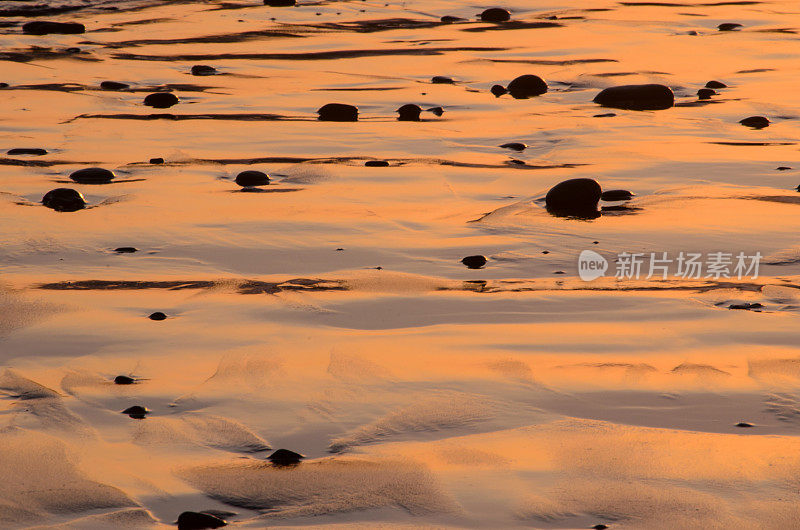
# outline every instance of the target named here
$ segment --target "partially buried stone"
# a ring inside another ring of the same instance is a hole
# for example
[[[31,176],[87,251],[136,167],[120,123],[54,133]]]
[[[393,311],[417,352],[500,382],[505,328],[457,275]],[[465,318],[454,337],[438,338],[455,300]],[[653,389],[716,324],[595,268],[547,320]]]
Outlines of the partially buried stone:
[[[151,158],[149,161],[149,163],[155,165],[160,165],[165,163],[163,162],[165,162],[163,158],[157,157],[159,158]]]
[[[755,129],[762,129],[770,125],[770,121],[766,117],[760,116],[750,116],[739,121],[739,123],[747,127]]]
[[[757,302],[751,303],[746,302],[741,304],[731,304],[727,307],[730,309],[742,310],[759,309],[763,309],[763,304]]]
[[[399,113],[398,121],[420,121],[420,114],[422,110],[418,105],[412,104],[407,104],[402,106],[395,111]]]
[[[195,65],[191,67],[191,74],[194,76],[208,76],[217,74],[217,70],[214,67],[206,65]]]
[[[112,81],[104,81],[100,83],[100,87],[105,90],[122,90],[127,89],[131,86],[125,83]]]
[[[139,250],[134,247],[119,247],[114,249],[114,252],[119,254],[134,253],[138,251]]]
[[[370,161],[366,161],[364,165],[367,167],[387,167],[390,165],[388,161],[382,160],[368,160]]]
[[[633,193],[627,190],[610,190],[602,192],[601,196],[601,200],[606,201],[620,201],[631,200],[633,197]]]
[[[702,88],[697,91],[697,93],[698,99],[702,100],[706,100],[711,99],[712,96],[717,95],[717,93],[715,90],[708,88]]]
[[[85,208],[86,204],[85,200],[81,193],[75,190],[68,188],[57,188],[46,193],[41,201],[43,205],[56,211],[63,212],[74,212]]]
[[[443,76],[434,76],[431,80],[432,85],[433,84],[454,84],[454,80],[451,78]]]
[[[135,383],[135,379],[131,377],[123,375],[119,375],[114,378],[114,383],[118,385],[130,385]]]
[[[705,87],[707,88],[714,89],[727,88],[727,85],[721,82],[715,80],[711,80],[706,83]]]
[[[267,174],[260,171],[251,170],[247,170],[239,173],[235,179],[236,184],[243,187],[263,186],[269,184],[270,180],[269,176]]]
[[[507,89],[501,85],[497,84],[496,84],[491,87],[490,91],[495,97],[499,97],[509,92]]]
[[[168,108],[178,103],[179,102],[179,98],[173,94],[168,92],[159,92],[153,93],[145,97],[144,101],[144,105],[156,108]]]
[[[12,148],[6,153],[9,155],[30,155],[41,156],[47,154],[47,152],[45,149],[37,148]]]
[[[602,194],[601,187],[594,179],[582,178],[577,178],[561,182],[549,190],[545,198],[546,206],[549,212],[559,216],[598,217],[597,206]]]
[[[134,419],[144,419],[146,415],[150,412],[147,408],[142,406],[136,405],[137,406],[132,406],[122,411],[122,413],[127,415]]]
[[[511,96],[517,99],[524,99],[546,93],[548,89],[547,84],[539,76],[528,74],[517,77],[509,83],[507,89]]]
[[[9,86],[9,84],[5,82],[0,82],[0,88],[8,88]]]
[[[264,0],[263,4],[272,7],[288,7],[296,5],[296,0]]]
[[[454,16],[445,15],[440,18],[440,21],[444,23],[452,23],[464,20],[464,19]]]
[[[719,31],[732,31],[742,27],[742,24],[736,23],[722,23],[717,26]]]
[[[287,466],[291,466],[299,464],[301,460],[305,458],[305,456],[295,452],[285,449],[278,449],[267,458],[273,465],[281,467]]]
[[[440,107],[434,107],[427,109],[427,111],[432,113],[437,116],[440,117],[442,116],[444,112],[443,108],[439,106]]]
[[[111,182],[116,177],[112,171],[103,168],[95,167],[90,168],[86,168],[78,170],[72,173],[69,178],[77,183],[86,184],[103,184]]]
[[[212,514],[200,512],[191,512],[187,511],[180,514],[177,521],[178,530],[193,530],[214,529],[227,525],[227,522],[223,519]]]
[[[67,23],[47,21],[34,21],[23,24],[23,33],[33,35],[60,34],[81,34],[85,33],[85,25],[78,23]]]
[[[500,8],[491,8],[487,9],[480,14],[480,19],[484,22],[491,22],[495,23],[504,22],[510,20],[510,14],[507,10]]]
[[[745,422],[740,422],[735,425],[736,427],[745,428],[749,428],[753,427],[753,424],[752,424]]]
[[[780,166],[776,168],[776,170],[781,171],[791,170],[793,168],[786,166]]]
[[[592,526],[593,530],[607,530],[609,527],[607,525],[603,524],[597,524],[597,525]]]
[[[674,105],[674,94],[669,87],[658,84],[645,84],[641,85],[625,85],[605,88],[592,101],[603,106],[631,110],[660,110],[669,108]]]
[[[336,103],[329,103],[318,109],[319,119],[321,121],[327,121],[350,122],[358,120],[358,108],[352,105]]]
[[[483,267],[487,263],[487,259],[482,255],[475,255],[471,256],[464,257],[461,261],[467,268],[472,269],[479,269]]]
[[[155,321],[162,321],[166,319],[167,317],[165,313],[161,312],[155,312],[150,315],[149,316],[148,318]]]
[[[516,142],[512,142],[510,143],[506,143],[499,146],[501,148],[511,149],[517,151],[522,151],[526,149],[527,145],[523,143]]]

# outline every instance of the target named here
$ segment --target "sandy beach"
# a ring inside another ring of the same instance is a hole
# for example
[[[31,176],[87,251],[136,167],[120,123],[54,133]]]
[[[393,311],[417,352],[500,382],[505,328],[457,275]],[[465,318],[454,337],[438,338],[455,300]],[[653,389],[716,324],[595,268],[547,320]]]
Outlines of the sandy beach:
[[[311,0],[278,7],[262,0],[0,1],[0,527],[14,528],[213,528],[215,523],[244,528],[800,529],[800,241],[798,5],[788,1],[688,2],[538,1],[483,5],[448,0],[393,2]],[[607,104],[600,91],[625,85],[663,85],[674,102],[637,110],[638,100]],[[567,202],[591,195],[591,211],[556,211],[556,185],[570,180]],[[674,274],[678,256],[703,255],[706,268],[697,277]],[[585,250],[608,267],[601,277],[586,281],[579,260]],[[513,79],[538,76],[546,91],[518,96]],[[669,274],[646,274],[657,255],[671,260]],[[732,259],[721,276],[709,268],[714,252]],[[739,256],[759,257],[757,270],[734,271]],[[645,258],[640,272],[623,266],[631,254]]]

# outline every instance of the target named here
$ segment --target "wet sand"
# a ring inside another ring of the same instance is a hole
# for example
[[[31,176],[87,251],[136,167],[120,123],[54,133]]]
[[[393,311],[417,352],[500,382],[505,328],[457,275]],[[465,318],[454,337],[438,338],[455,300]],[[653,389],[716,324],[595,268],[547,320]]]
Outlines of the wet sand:
[[[797,327],[800,305],[800,171],[796,45],[798,8],[793,2],[650,2],[509,2],[510,22],[481,22],[482,6],[443,0],[430,3],[300,2],[296,7],[271,7],[255,2],[64,1],[36,4],[1,0],[0,96],[0,272],[0,524],[5,528],[168,528],[182,512],[213,512],[233,526],[368,528],[795,528],[800,520],[797,491],[800,462],[800,352]],[[717,252],[763,254],[759,278],[615,279],[613,259],[621,252]],[[595,178],[605,190],[630,190],[633,200],[608,202],[594,220],[553,216],[545,209],[545,195],[556,183],[575,178]],[[671,87],[675,105],[667,109],[638,111],[599,106],[592,99],[609,86],[654,83]],[[489,91],[527,73],[546,80],[548,92],[523,100]],[[577,256],[589,248],[611,261],[610,276],[586,283],[578,277]],[[40,204],[46,192],[59,188],[77,189],[86,201],[78,210],[57,212]],[[22,25],[37,20],[83,23],[85,34],[24,34]],[[358,106],[358,121],[320,121],[317,110],[330,102]],[[282,447],[306,456],[297,466],[276,467],[266,457]],[[269,174],[270,183],[243,190],[234,179],[247,169]],[[150,93],[174,93],[179,103],[162,108],[143,104]],[[90,166],[114,171],[92,184],[71,174]],[[704,100],[696,94],[712,79],[728,85]],[[420,120],[398,120],[397,108],[418,105]],[[481,268],[467,268],[462,257],[486,256]],[[769,119],[750,128],[739,121],[754,115]],[[142,414],[122,414],[133,405],[147,408]]]

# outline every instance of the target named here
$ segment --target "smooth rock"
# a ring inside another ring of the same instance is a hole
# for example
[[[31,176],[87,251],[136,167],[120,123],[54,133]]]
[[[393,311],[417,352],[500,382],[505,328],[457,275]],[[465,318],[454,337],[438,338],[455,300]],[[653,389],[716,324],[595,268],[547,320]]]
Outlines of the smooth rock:
[[[291,466],[299,464],[301,460],[305,458],[305,456],[301,454],[285,449],[278,449],[267,458],[273,465],[282,467],[285,466]]]
[[[559,216],[595,217],[599,215],[597,209],[602,193],[600,185],[594,179],[582,178],[577,178],[561,182],[549,190],[545,198],[546,206],[549,212]]]
[[[134,419],[144,419],[146,415],[151,411],[144,406],[135,405],[137,406],[132,406],[122,411],[122,413],[127,415]]]
[[[84,168],[71,173],[69,178],[77,183],[84,184],[105,184],[111,182],[115,177],[114,172],[103,168],[93,167],[91,168]]]
[[[0,82],[0,88],[8,88],[9,86],[9,84],[5,82]]]
[[[402,106],[395,111],[399,113],[398,121],[420,121],[420,114],[423,110],[418,105],[412,104],[407,104]]]
[[[727,88],[727,85],[721,82],[714,80],[712,80],[707,82],[705,86],[706,88],[715,89]]]
[[[114,252],[119,254],[134,253],[138,251],[139,250],[134,247],[119,247],[114,249]]]
[[[593,530],[607,530],[609,527],[607,525],[603,524],[597,524],[592,527]]]
[[[320,108],[317,112],[319,116],[318,120],[323,121],[352,122],[358,120],[358,108],[351,105],[336,103],[329,103]]]
[[[791,170],[793,168],[786,166],[780,166],[776,168],[776,170],[781,171]]]
[[[762,129],[770,125],[770,121],[766,117],[760,116],[750,116],[739,121],[739,123],[747,127],[755,129]]]
[[[389,164],[390,165],[388,161],[380,160],[368,160],[370,161],[366,161],[364,165],[367,167],[389,167]]]
[[[501,85],[497,84],[496,84],[491,87],[490,91],[495,97],[499,97],[509,92],[507,89]]]
[[[462,18],[454,16],[445,15],[440,18],[440,21],[444,23],[453,23],[464,20]]]
[[[194,76],[209,76],[214,75],[218,73],[214,67],[206,65],[195,65],[191,67],[191,74]]]
[[[296,5],[296,0],[264,0],[264,5],[272,7],[290,7]]]
[[[479,269],[483,267],[487,263],[487,259],[481,255],[474,255],[462,258],[461,262],[470,269]]]
[[[270,180],[269,176],[267,174],[260,171],[251,170],[247,170],[239,173],[235,179],[236,184],[243,187],[263,186],[269,184]]]
[[[100,83],[100,87],[105,90],[123,90],[127,89],[131,86],[125,83],[112,81],[104,81]]]
[[[42,199],[41,203],[45,206],[59,212],[73,212],[86,208],[86,203],[84,198],[80,192],[69,188],[57,188],[46,193]]]
[[[722,23],[717,26],[718,30],[721,31],[732,31],[742,27],[742,24],[736,23]]]
[[[227,522],[223,519],[212,514],[197,512],[192,512],[188,511],[180,514],[177,521],[178,530],[192,530],[215,529],[227,525]]]
[[[157,157],[159,158],[151,158],[149,161],[149,163],[155,165],[160,165],[165,163],[163,162],[165,162],[163,158]]]
[[[153,107],[154,108],[168,108],[178,103],[179,103],[179,98],[173,94],[168,92],[158,92],[156,93],[152,93],[145,97],[144,101],[144,105]]]
[[[736,427],[745,428],[749,428],[753,427],[753,424],[752,424],[745,422],[740,422],[735,425]]]
[[[432,85],[433,84],[453,84],[456,82],[451,78],[443,76],[434,76],[431,80]]]
[[[697,91],[697,93],[698,99],[702,100],[706,100],[711,99],[711,97],[718,94],[715,90],[708,88],[702,88]]]
[[[633,193],[627,190],[609,190],[607,191],[603,191],[600,198],[604,201],[619,201],[630,200],[634,197]]]
[[[46,155],[47,153],[46,149],[36,148],[12,148],[6,153],[13,156],[18,155],[32,155],[39,156]]]
[[[130,385],[135,383],[137,381],[133,378],[125,375],[119,375],[114,378],[114,383],[118,385]]]
[[[150,315],[149,316],[148,318],[155,321],[162,321],[166,319],[167,317],[165,313],[161,312],[155,312]]]
[[[614,117],[617,115],[614,113],[602,113],[604,114],[599,114],[593,115],[593,117],[598,118]]]
[[[23,25],[23,33],[33,35],[60,34],[81,34],[85,33],[85,25],[78,23],[67,23],[47,21],[32,21]]]
[[[513,97],[517,99],[525,99],[546,93],[548,89],[547,84],[539,76],[527,74],[518,77],[511,81],[507,88],[508,93]]]
[[[763,304],[757,302],[751,303],[746,302],[741,304],[731,304],[727,307],[730,309],[740,310],[761,309],[764,307]]]
[[[499,146],[501,148],[511,149],[517,151],[521,151],[525,150],[528,146],[526,144],[517,142],[512,142],[510,143],[506,143]]]
[[[625,85],[607,88],[603,90],[592,100],[603,106],[631,110],[660,110],[669,108],[674,105],[674,94],[669,87],[658,84],[645,84],[641,85]]]
[[[495,23],[504,22],[510,20],[510,14],[507,10],[500,8],[491,8],[487,9],[480,14],[481,21],[486,22],[491,22]]]

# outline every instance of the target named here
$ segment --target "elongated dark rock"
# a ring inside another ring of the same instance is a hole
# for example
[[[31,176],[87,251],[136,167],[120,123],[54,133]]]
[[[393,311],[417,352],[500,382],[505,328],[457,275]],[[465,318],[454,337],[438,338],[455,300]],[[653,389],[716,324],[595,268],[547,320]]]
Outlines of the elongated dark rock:
[[[500,8],[491,8],[487,9],[481,13],[480,18],[483,22],[491,22],[495,23],[504,22],[510,20],[510,14],[507,10]]]
[[[706,83],[705,87],[707,88],[714,89],[727,88],[727,85],[721,82],[715,80],[711,80]]]
[[[455,16],[445,15],[440,18],[440,21],[444,23],[453,23],[465,20],[463,19]]]
[[[454,84],[455,81],[452,78],[443,76],[434,76],[431,80],[432,85],[433,84]]]
[[[737,30],[742,27],[742,24],[736,23],[722,23],[717,26],[719,31],[732,31]]]
[[[674,105],[674,94],[669,87],[658,84],[645,84],[641,85],[625,85],[607,88],[603,90],[592,100],[603,106],[631,110],[660,110],[669,108]]]
[[[103,168],[95,167],[90,168],[86,168],[78,170],[70,174],[70,179],[78,183],[85,184],[103,184],[111,182],[116,177],[112,171]]]
[[[85,33],[85,25],[78,23],[69,23],[46,21],[32,21],[23,25],[23,33],[33,35],[60,34],[81,34]]]
[[[522,151],[526,149],[527,145],[523,143],[515,142],[509,142],[511,143],[506,143],[499,146],[501,148],[511,149],[517,151]]]
[[[114,378],[114,383],[118,385],[130,385],[136,383],[135,379],[129,376],[123,375],[119,375]]]
[[[584,217],[596,217],[598,204],[602,194],[601,187],[594,179],[582,178],[577,178],[561,182],[549,190],[545,198],[546,208],[555,215]]]
[[[291,466],[299,464],[301,460],[305,458],[305,456],[301,454],[285,449],[278,449],[267,458],[274,465],[280,467]]]
[[[296,0],[263,0],[264,5],[272,7],[290,7],[296,5]]]
[[[153,93],[145,97],[144,101],[144,105],[156,108],[168,108],[178,103],[179,103],[179,98],[173,94],[168,92],[159,92]]]
[[[269,176],[267,174],[260,171],[251,170],[247,170],[239,173],[234,181],[240,186],[245,187],[261,186],[269,184],[270,180]]]
[[[114,249],[115,254],[116,253],[121,254],[134,253],[138,251],[139,250],[134,247],[118,247]]]
[[[130,88],[130,85],[125,83],[113,81],[104,81],[100,83],[100,87],[105,90],[124,90]]]
[[[164,313],[162,312],[155,312],[151,314],[148,318],[155,321],[161,321],[165,320],[168,316]]]
[[[214,67],[206,65],[195,65],[191,67],[191,74],[194,76],[207,76],[214,75],[218,73]]]
[[[320,108],[317,112],[321,121],[353,122],[358,120],[358,108],[352,105],[336,103],[329,103]]]
[[[633,193],[627,190],[609,190],[607,191],[603,191],[600,198],[604,201],[616,201],[631,200],[633,197]]]
[[[150,414],[150,410],[143,406],[136,405],[128,408],[122,411],[123,414],[127,414],[130,417],[134,419],[144,419],[149,412]]]
[[[524,99],[546,93],[548,89],[547,84],[539,76],[528,74],[517,77],[511,81],[507,88],[509,94],[516,99]]]
[[[420,114],[423,110],[418,105],[412,104],[407,104],[402,106],[395,111],[399,113],[398,121],[420,121]]]
[[[85,208],[86,204],[85,200],[81,193],[75,190],[68,188],[57,188],[46,193],[41,201],[43,205],[56,211],[63,212],[74,212]]]
[[[158,158],[153,158],[149,159],[149,163],[155,165],[160,165],[165,163],[164,159],[160,157],[156,157]]]
[[[487,259],[481,255],[475,255],[462,258],[461,262],[469,269],[479,269],[483,267],[487,263]]]
[[[739,121],[739,123],[747,127],[755,129],[762,129],[770,125],[770,121],[766,117],[760,116],[750,116]]]
[[[388,161],[382,160],[368,160],[370,161],[366,161],[364,165],[367,167],[387,167],[390,165]]]
[[[177,521],[178,530],[193,530],[216,529],[227,525],[227,522],[223,519],[212,514],[197,512],[191,512],[187,511],[180,514]]]
[[[432,113],[437,116],[441,117],[444,113],[444,109],[442,107],[438,106],[439,107],[433,107],[425,110]]]
[[[46,149],[36,148],[12,148],[6,153],[11,156],[20,155],[32,155],[39,156],[46,155],[47,153]]]

